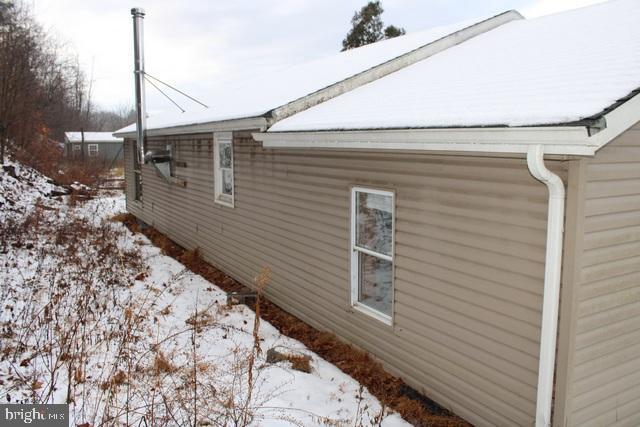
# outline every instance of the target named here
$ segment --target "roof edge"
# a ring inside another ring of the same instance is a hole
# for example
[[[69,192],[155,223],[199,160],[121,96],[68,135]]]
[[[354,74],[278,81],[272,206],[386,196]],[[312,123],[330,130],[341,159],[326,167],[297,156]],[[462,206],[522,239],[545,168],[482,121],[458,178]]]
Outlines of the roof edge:
[[[635,90],[631,96],[621,103],[614,104],[609,112],[600,116],[601,120],[607,125],[603,129],[593,135],[591,139],[597,146],[599,150],[624,132],[633,127],[636,123],[640,122],[640,94]]]
[[[529,146],[539,144],[544,146],[545,154],[560,155],[593,156],[596,152],[640,121],[640,93],[634,91],[632,95],[620,103],[616,103],[606,114],[574,122],[532,126],[512,127],[506,126],[460,127],[385,129],[338,130],[328,131],[290,131],[253,133],[254,139],[262,142],[265,147],[276,148],[308,148],[408,150],[479,152],[504,153],[526,153]]]
[[[205,133],[217,131],[252,130],[257,129],[262,131],[267,129],[267,119],[261,116],[221,121],[199,123],[146,130],[145,135],[150,137],[159,136],[166,136],[190,134]],[[113,135],[117,137],[126,138],[136,138],[137,134],[134,127],[134,131],[122,132],[116,131]]]
[[[83,142],[83,138],[85,143],[107,143],[109,142],[114,143],[121,143],[123,139],[113,139],[113,132],[105,131],[65,131],[64,134],[64,143],[79,143]],[[96,135],[102,135],[98,138],[92,138]],[[72,137],[77,135],[79,137],[78,139],[72,138]],[[103,138],[107,138],[107,134],[110,139],[101,139]],[[84,137],[81,136],[84,132]]]

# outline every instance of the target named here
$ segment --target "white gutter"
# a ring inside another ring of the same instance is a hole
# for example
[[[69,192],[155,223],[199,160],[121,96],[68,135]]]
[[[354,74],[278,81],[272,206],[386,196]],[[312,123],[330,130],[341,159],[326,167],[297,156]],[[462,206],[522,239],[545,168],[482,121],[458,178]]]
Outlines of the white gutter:
[[[593,156],[598,147],[593,139],[589,137],[587,128],[582,126],[560,126],[556,127],[528,127],[512,128],[508,127],[488,128],[424,129],[368,130],[289,132],[253,132],[253,139],[262,142],[265,148],[341,149],[380,150],[443,151],[456,152],[514,153],[525,154],[532,145],[544,145],[546,155],[566,155]]]
[[[542,320],[540,342],[539,369],[538,378],[536,414],[536,427],[549,427],[550,423],[554,378],[556,342],[557,333],[563,239],[564,223],[565,191],[564,184],[559,176],[547,169],[544,163],[544,149],[542,145],[536,145],[529,148],[527,155],[527,163],[530,173],[538,180],[546,184],[548,191],[548,210],[547,235]]]
[[[220,121],[185,125],[179,125],[154,129],[147,128],[145,135],[150,137],[161,136],[167,136],[195,134],[221,131],[258,130],[262,131],[266,130],[268,126],[268,120],[264,117],[251,117],[249,118],[233,119]],[[114,136],[122,138],[136,138],[136,132],[134,128],[133,130],[120,130],[113,133]]]

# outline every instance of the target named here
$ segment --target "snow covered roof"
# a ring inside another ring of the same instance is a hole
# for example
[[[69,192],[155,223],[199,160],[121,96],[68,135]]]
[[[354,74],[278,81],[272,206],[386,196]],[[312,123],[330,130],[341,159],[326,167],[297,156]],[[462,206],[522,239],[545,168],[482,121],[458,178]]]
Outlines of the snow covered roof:
[[[112,132],[84,132],[84,142],[121,142],[124,140],[121,138],[115,137]],[[65,132],[65,136],[66,142],[82,142],[82,132]]]
[[[623,99],[631,97],[640,85],[640,0],[615,0],[608,2],[544,17],[512,21],[391,74],[280,121],[270,128],[270,132],[320,131],[335,130],[528,126],[568,124],[599,116]]]
[[[243,82],[214,97],[209,109],[197,112],[178,113],[150,116],[147,120],[147,129],[150,130],[263,116],[277,108],[281,107],[373,69],[380,65],[437,42],[447,41],[418,58],[414,58],[413,62],[509,21],[523,18],[517,12],[509,11],[496,16],[436,27],[334,54],[272,73],[262,75],[250,82]],[[120,135],[134,132],[136,127],[134,124],[115,132]],[[321,102],[344,91],[325,94],[316,102]],[[377,73],[367,80],[355,83],[354,87],[385,74]],[[402,67],[412,62],[405,62]],[[397,67],[386,72],[395,71]]]

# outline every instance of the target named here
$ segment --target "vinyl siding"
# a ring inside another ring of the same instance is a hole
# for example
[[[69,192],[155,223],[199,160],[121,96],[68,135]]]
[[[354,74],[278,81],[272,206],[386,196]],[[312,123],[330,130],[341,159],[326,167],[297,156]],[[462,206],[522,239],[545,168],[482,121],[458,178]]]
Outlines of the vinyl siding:
[[[76,157],[88,161],[100,161],[108,165],[112,162],[117,162],[122,160],[123,156],[123,144],[119,142],[99,142],[95,143],[91,142],[85,142],[84,144],[78,143],[66,143],[65,148],[65,155],[69,157],[78,156]],[[98,155],[94,157],[90,157],[88,153],[88,146],[93,144],[98,145]],[[73,146],[79,146],[81,151],[73,153]]]
[[[576,302],[575,343],[568,424],[578,426],[640,426],[640,154],[640,128],[636,126],[605,147],[586,163],[584,214],[584,240]]]
[[[186,187],[165,183],[146,165],[143,174],[143,205],[133,201],[132,144],[127,141],[126,160],[128,210],[187,248],[199,247],[205,259],[247,285],[264,264],[273,269],[268,294],[274,302],[318,328],[331,331],[377,356],[389,369],[417,389],[477,425],[531,425],[534,419],[546,231],[547,188],[529,175],[524,159],[393,153],[280,150],[265,150],[247,134],[236,133],[234,140],[235,209],[213,203],[212,135],[198,135],[153,139],[151,145],[177,141],[177,158],[187,165],[176,169],[177,178],[186,181]],[[390,327],[350,308],[349,231],[350,189],[353,184],[396,191],[396,234],[394,326]],[[553,170],[565,177],[564,163],[551,161]]]

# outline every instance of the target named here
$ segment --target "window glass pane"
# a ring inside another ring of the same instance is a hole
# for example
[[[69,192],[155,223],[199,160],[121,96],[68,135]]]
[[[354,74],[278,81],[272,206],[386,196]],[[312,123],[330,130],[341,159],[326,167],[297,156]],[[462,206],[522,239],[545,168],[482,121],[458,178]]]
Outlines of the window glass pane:
[[[222,179],[221,184],[221,190],[222,194],[233,195],[233,177],[231,169],[222,169],[221,172]]]
[[[392,252],[392,225],[393,199],[391,195],[385,195],[360,192],[356,192],[356,242],[357,246],[387,255],[391,256]]]
[[[359,259],[358,260],[359,276],[358,301],[363,304],[381,313],[391,316],[392,310],[392,262],[362,253],[358,252]]]
[[[229,143],[221,143],[217,146],[219,146],[219,166],[222,168],[232,168],[232,145]]]

